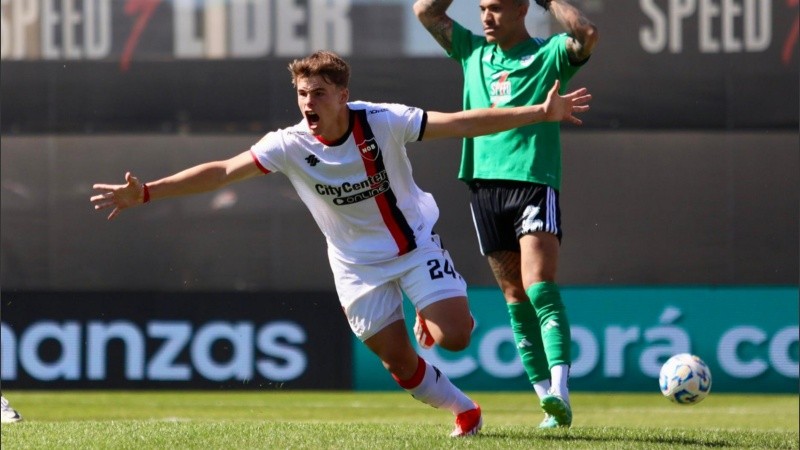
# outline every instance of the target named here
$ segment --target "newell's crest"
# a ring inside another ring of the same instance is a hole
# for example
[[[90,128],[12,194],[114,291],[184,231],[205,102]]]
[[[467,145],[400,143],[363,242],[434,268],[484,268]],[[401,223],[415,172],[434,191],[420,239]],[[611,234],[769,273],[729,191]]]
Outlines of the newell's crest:
[[[360,153],[362,158],[370,161],[374,161],[379,157],[380,149],[376,142],[374,138],[372,138],[356,144]]]

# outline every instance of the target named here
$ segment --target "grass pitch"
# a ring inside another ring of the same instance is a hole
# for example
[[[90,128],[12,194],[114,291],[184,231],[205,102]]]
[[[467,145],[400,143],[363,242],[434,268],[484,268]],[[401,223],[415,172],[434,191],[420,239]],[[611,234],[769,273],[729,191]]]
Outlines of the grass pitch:
[[[534,393],[470,393],[484,411],[484,429],[479,437],[453,440],[447,437],[454,423],[451,414],[425,406],[402,392],[378,393],[282,391],[238,392],[74,392],[9,391],[4,393],[25,418],[21,423],[2,426],[2,449],[296,449],[386,449],[409,448],[430,449],[449,448],[504,449],[798,449],[800,408],[798,395],[731,395],[715,393],[698,405],[687,407],[670,403],[658,394],[597,394],[576,392],[571,395],[576,420],[570,430],[538,431],[535,426],[543,417],[534,404]]]

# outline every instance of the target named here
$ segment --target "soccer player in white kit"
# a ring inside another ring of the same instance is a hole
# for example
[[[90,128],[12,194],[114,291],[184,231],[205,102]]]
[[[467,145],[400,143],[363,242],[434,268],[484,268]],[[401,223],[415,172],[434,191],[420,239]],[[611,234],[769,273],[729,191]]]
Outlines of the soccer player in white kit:
[[[421,316],[437,345],[456,352],[469,346],[473,323],[466,295],[466,284],[432,231],[439,214],[434,198],[415,184],[405,144],[423,139],[476,136],[505,130],[537,122],[567,120],[580,125],[575,113],[587,111],[590,97],[583,88],[559,97],[557,83],[544,104],[515,108],[478,109],[453,113],[434,112],[397,104],[349,101],[349,65],[334,53],[321,51],[289,64],[302,118],[298,124],[269,133],[248,150],[229,159],[201,164],[158,180],[142,183],[128,171],[124,184],[94,184],[100,193],[89,198],[96,210],[113,208],[107,219],[114,219],[122,210],[154,200],[206,192],[259,175],[280,172],[287,176],[326,238],[337,294],[353,333],[379,357],[396,382],[418,400],[437,408],[449,410],[457,417],[453,437],[477,434],[482,425],[481,409],[436,368],[424,361],[412,346],[403,320],[402,305],[404,291]]]

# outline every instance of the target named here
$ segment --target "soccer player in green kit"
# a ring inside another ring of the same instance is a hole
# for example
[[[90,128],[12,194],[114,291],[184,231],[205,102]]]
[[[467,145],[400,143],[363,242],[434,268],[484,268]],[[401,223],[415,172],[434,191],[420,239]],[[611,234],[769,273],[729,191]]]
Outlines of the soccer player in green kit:
[[[556,280],[561,236],[559,194],[561,179],[561,154],[560,127],[558,123],[541,123],[487,136],[464,139],[459,178],[470,186],[471,207],[482,254],[486,257],[505,298],[516,343],[524,367],[546,415],[539,428],[569,427],[573,423],[567,383],[569,373],[571,336],[569,323]],[[529,105],[543,101],[555,80],[560,80],[562,91],[570,79],[588,60],[598,39],[597,28],[578,9],[565,0],[536,0],[537,4],[550,12],[566,31],[546,38],[531,38],[524,21],[530,5],[529,0],[479,0],[479,7],[484,36],[475,35],[446,14],[452,0],[417,0],[413,7],[418,19],[450,56],[462,64],[464,76],[464,109]],[[426,318],[418,315],[415,331],[423,348],[431,343]]]

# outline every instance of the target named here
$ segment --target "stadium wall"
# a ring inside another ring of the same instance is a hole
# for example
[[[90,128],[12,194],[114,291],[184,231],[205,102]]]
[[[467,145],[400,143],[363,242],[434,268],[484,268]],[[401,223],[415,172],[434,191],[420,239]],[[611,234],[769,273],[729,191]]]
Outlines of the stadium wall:
[[[206,160],[225,158],[248,148],[261,137],[256,135],[192,135],[14,136],[2,138],[2,205],[2,290],[104,291],[149,290],[182,291],[333,291],[322,234],[283,176],[271,175],[227,188],[217,193],[155,203],[126,212],[113,222],[106,222],[104,213],[94,212],[88,200],[93,182],[119,182],[127,169],[143,179],[153,179]],[[794,285],[798,283],[800,143],[797,133],[773,131],[684,132],[594,132],[568,127],[565,133],[563,207],[564,236],[559,278],[564,285],[624,286],[629,285]],[[437,229],[460,271],[473,286],[494,286],[494,280],[478,250],[469,211],[466,187],[456,179],[460,144],[458,140],[413,143],[408,146],[418,183],[438,199],[441,215]]]

